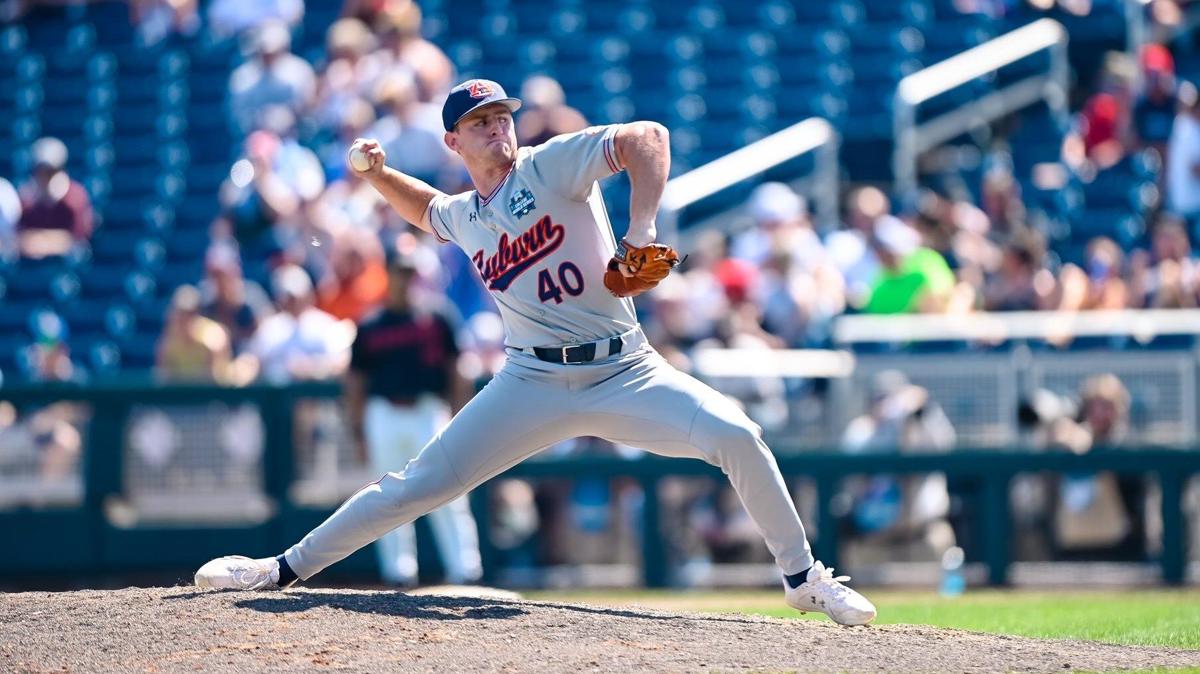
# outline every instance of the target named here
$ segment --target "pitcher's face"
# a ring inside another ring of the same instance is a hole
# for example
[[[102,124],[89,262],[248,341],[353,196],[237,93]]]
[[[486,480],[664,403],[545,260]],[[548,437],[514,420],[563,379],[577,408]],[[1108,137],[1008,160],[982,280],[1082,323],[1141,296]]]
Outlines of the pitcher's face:
[[[514,161],[516,157],[517,142],[512,114],[506,106],[498,103],[480,107],[460,120],[453,131],[445,133],[445,141],[447,146],[461,156],[468,166],[481,165]]]

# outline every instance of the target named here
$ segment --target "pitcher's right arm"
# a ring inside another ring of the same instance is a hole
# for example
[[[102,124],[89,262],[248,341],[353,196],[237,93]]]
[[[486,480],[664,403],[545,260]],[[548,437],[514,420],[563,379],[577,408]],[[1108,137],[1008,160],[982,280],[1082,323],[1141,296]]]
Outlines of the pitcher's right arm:
[[[401,217],[419,229],[436,235],[429,221],[429,205],[431,200],[442,193],[426,183],[389,167],[385,165],[386,153],[376,140],[359,138],[355,141],[350,150],[351,154],[357,149],[362,150],[370,162],[370,167],[364,171],[359,171],[349,164],[351,171],[369,182]]]

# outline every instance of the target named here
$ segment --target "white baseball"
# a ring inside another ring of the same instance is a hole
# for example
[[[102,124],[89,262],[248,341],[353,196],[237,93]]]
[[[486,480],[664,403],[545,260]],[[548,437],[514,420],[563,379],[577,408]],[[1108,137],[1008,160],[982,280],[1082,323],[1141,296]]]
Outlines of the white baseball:
[[[349,154],[349,162],[354,169],[361,172],[368,171],[371,167],[371,161],[365,152],[359,147],[353,147]]]

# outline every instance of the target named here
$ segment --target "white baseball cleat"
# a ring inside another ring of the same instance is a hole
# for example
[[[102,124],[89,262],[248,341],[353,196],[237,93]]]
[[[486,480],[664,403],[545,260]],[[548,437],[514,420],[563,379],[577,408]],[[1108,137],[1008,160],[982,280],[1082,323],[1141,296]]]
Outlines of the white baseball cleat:
[[[196,587],[204,588],[249,590],[272,590],[281,589],[278,583],[280,570],[278,561],[272,557],[257,559],[241,556],[225,556],[207,562],[196,573],[194,579]]]
[[[866,625],[876,618],[877,611],[874,605],[858,592],[841,583],[850,580],[849,576],[834,576],[832,568],[826,569],[820,561],[816,561],[808,572],[807,581],[792,589],[784,579],[786,604],[802,612],[822,612],[841,625],[853,626]]]

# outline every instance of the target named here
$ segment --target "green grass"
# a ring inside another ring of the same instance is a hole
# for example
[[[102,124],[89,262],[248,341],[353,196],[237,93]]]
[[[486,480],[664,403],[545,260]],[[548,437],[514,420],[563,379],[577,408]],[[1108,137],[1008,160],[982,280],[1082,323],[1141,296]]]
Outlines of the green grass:
[[[906,623],[1044,638],[1086,639],[1114,643],[1200,649],[1200,591],[1142,590],[1118,591],[1074,591],[1044,592],[977,590],[956,598],[944,598],[930,592],[873,591],[867,593],[879,609],[878,624]],[[586,591],[542,592],[529,594],[529,599],[579,602],[607,605],[636,605],[659,609],[742,613],[790,618],[826,619],[810,615],[802,616],[783,605],[780,592],[765,591],[620,591],[608,592]]]

